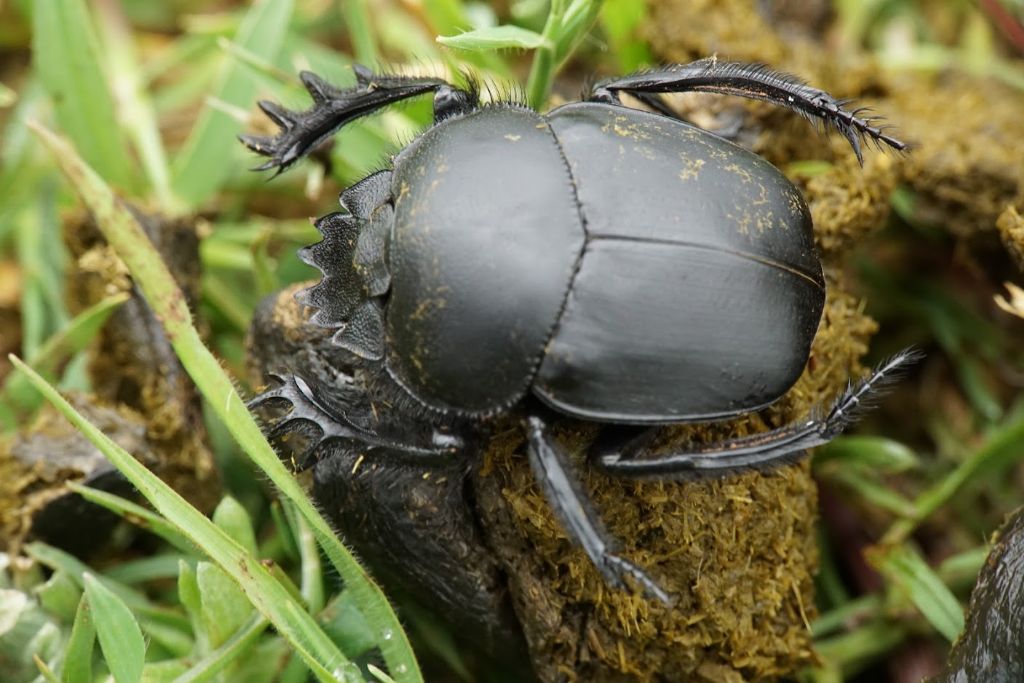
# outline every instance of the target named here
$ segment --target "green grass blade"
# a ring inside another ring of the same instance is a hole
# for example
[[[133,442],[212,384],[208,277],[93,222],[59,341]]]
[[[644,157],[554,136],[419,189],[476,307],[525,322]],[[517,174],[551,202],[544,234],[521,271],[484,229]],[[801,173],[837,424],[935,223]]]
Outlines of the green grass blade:
[[[281,69],[267,59],[258,55],[223,37],[219,37],[216,43],[218,47],[241,64],[247,66],[255,73],[279,85],[291,88],[297,88],[297,82],[294,74]]]
[[[962,608],[952,593],[935,572],[920,556],[917,552],[906,546],[897,546],[885,553],[878,561],[880,571],[888,577],[900,591],[904,593],[926,618],[932,626],[952,643],[964,628],[964,617]]]
[[[47,663],[46,664],[38,654],[33,655],[33,659],[43,679],[47,683],[60,683],[60,681],[52,671]]]
[[[286,504],[285,511],[290,522],[289,528],[294,534],[301,557],[301,595],[312,612],[319,614],[324,607],[325,601],[322,568],[318,547],[314,536],[307,523],[298,513],[291,504]]]
[[[84,594],[79,601],[65,655],[61,677],[63,683],[92,683],[92,653],[96,635],[92,617],[86,596]]]
[[[846,469],[837,468],[827,474],[828,479],[839,483],[849,488],[857,495],[858,499],[903,518],[915,518],[917,511],[913,503],[902,495],[854,468]]]
[[[183,294],[132,214],[122,206],[108,186],[84,163],[68,143],[38,125],[34,129],[49,148],[72,184],[92,211],[105,237],[125,263],[150,306],[161,321],[181,362],[217,415],[243,450],[267,475],[283,496],[292,501],[309,524],[324,552],[343,580],[357,605],[373,628],[379,646],[390,671],[400,681],[421,681],[422,677],[406,635],[384,595],[343,545],[267,442],[261,430],[218,361],[204,345],[198,332],[191,323],[191,316]],[[190,536],[195,540],[191,527],[185,526]]]
[[[100,646],[109,669],[117,683],[137,683],[141,678],[145,658],[146,646],[140,629],[131,611],[119,598],[92,575],[87,573],[83,578],[85,590]]]
[[[124,293],[120,293],[105,299],[82,311],[61,330],[43,343],[29,359],[29,363],[50,381],[55,381],[57,369],[62,363],[82,350],[96,335],[111,313],[130,297]],[[11,374],[6,377],[0,390],[0,425],[11,429],[19,424],[18,414],[32,411],[37,407],[40,400],[38,393],[33,391],[23,375]]]
[[[157,477],[84,418],[49,384],[12,354],[9,359],[19,370],[27,374],[36,388],[77,428],[86,436],[159,512],[172,521],[242,588],[252,604],[268,618],[303,658],[317,678],[323,681],[336,681],[331,671],[352,671],[352,666],[302,607],[296,603],[285,588],[273,578],[261,563]]]
[[[136,151],[146,175],[163,213],[172,215],[181,211],[180,203],[173,195],[170,185],[170,170],[165,150],[160,135],[159,126],[151,98],[144,88],[139,59],[135,51],[130,27],[119,3],[101,2],[95,4],[95,12],[111,79],[111,83],[123,127]]]
[[[597,19],[603,4],[603,0],[574,0],[567,9],[562,22],[562,26],[556,44],[556,71],[570,57]]]
[[[201,615],[205,631],[212,647],[218,647],[228,640],[253,614],[253,609],[238,586],[226,573],[213,563],[202,561],[197,564],[196,575],[200,595]]]
[[[23,332],[22,352],[30,356],[36,352],[45,338],[66,323],[67,317],[63,294],[64,254],[59,216],[57,212],[57,187],[49,176],[35,183],[35,196],[30,205],[16,213],[14,236],[17,248],[17,256],[24,274],[22,289],[21,313]]]
[[[232,171],[239,167],[238,161],[241,148],[236,139],[239,127],[236,121],[222,110],[206,106],[184,147],[173,166],[173,186],[175,193],[192,206],[197,206],[215,194]],[[233,41],[242,49],[262,59],[273,61],[283,43],[293,9],[293,0],[256,0],[245,16]],[[225,58],[219,85],[213,94],[217,100],[248,111],[256,94],[256,87],[247,67],[230,58]]]
[[[988,435],[987,442],[959,464],[957,468],[924,491],[913,501],[917,512],[913,518],[898,520],[889,528],[881,541],[882,545],[892,545],[900,543],[908,537],[922,520],[926,519],[940,507],[950,500],[955,493],[970,482],[985,476],[996,477],[1013,464],[1019,462],[1024,454],[1020,446],[1024,441],[1024,419],[1009,420]]]
[[[152,581],[176,579],[179,573],[179,562],[186,559],[179,553],[165,553],[146,556],[122,562],[105,569],[103,576],[110,579],[126,585],[140,584]]]
[[[618,64],[619,73],[630,73],[652,62],[652,56],[646,42],[641,36],[641,28],[648,18],[648,11],[645,3],[628,0],[604,0],[600,15],[600,23]]]
[[[376,66],[379,60],[379,55],[375,39],[376,32],[372,28],[367,0],[345,0],[341,5],[341,9],[345,17],[349,36],[357,61],[372,68]]]
[[[180,533],[176,527],[163,517],[140,505],[111,493],[81,485],[74,482],[69,482],[68,487],[88,501],[107,509],[123,517],[134,524],[160,537],[182,552],[191,555],[196,554],[196,548],[184,534]]]
[[[133,175],[130,159],[122,139],[113,101],[100,60],[100,48],[84,0],[47,0],[33,4],[33,59],[35,68],[52,99],[58,123],[74,142],[84,158],[109,182],[123,188],[130,187]]]
[[[905,627],[880,620],[875,620],[858,627],[849,632],[815,643],[815,650],[822,660],[842,670],[846,680],[852,679],[856,674],[904,641],[910,635]]]
[[[174,679],[174,683],[203,683],[213,678],[232,662],[237,660],[259,637],[266,629],[269,624],[262,616],[255,615],[221,645],[197,662],[186,672]]]

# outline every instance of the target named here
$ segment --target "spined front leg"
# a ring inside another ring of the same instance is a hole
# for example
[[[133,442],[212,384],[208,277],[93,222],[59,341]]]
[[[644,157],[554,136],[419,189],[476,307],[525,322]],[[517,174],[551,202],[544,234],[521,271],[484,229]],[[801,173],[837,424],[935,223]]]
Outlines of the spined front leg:
[[[304,111],[291,111],[271,101],[260,101],[259,106],[281,131],[274,136],[240,135],[239,140],[253,151],[269,158],[257,170],[276,169],[280,173],[309,153],[343,127],[355,119],[374,113],[391,104],[427,93],[434,93],[435,121],[471,110],[477,106],[477,92],[456,88],[442,79],[410,77],[375,73],[360,65],[355,65],[356,86],[346,88],[334,87],[312,72],[301,72],[300,78],[313,100],[313,107]]]
[[[313,496],[322,511],[395,597],[402,595],[449,621],[457,641],[495,656],[499,666],[525,679],[529,677],[529,662],[521,631],[508,596],[504,573],[482,537],[466,482],[476,440],[408,416],[375,410],[358,377],[339,374],[328,391],[292,375],[277,378],[282,385],[259,396],[250,405],[255,408],[276,403],[290,403],[291,411],[272,426],[271,437],[299,431],[314,437],[292,461],[296,470],[312,469]]]
[[[269,431],[270,438],[278,438],[292,432],[309,433],[311,429],[317,434],[292,464],[298,472],[316,464],[321,445],[330,440],[341,440],[372,456],[378,451],[385,453],[395,462],[411,461],[420,464],[448,461],[457,456],[465,447],[463,438],[441,427],[417,425],[417,427],[380,429],[372,406],[369,401],[348,377],[337,378],[336,383],[342,388],[333,395],[316,389],[297,375],[274,376],[281,385],[259,395],[248,404],[251,411],[283,402],[291,405],[291,411],[275,421]]]

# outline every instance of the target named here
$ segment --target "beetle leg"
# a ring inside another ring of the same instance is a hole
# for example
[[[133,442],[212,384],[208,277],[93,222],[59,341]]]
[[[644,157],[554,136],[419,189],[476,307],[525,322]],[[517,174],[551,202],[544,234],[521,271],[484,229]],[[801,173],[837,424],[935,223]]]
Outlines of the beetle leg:
[[[377,451],[397,453],[415,462],[445,461],[464,448],[463,439],[441,428],[431,427],[425,434],[410,427],[409,433],[397,436],[375,429],[372,409],[364,405],[365,399],[360,390],[352,388],[342,398],[332,399],[316,391],[300,377],[294,375],[272,376],[281,383],[279,387],[266,391],[249,402],[247,406],[250,410],[256,410],[273,403],[289,403],[291,411],[273,422],[268,435],[274,439],[296,432],[301,432],[311,437],[297,458],[293,458],[294,469],[302,471],[316,464],[318,448],[327,440],[340,440],[356,444],[370,452]]]
[[[644,457],[639,453],[646,450],[645,433],[640,435],[632,444],[615,451],[596,452],[593,459],[596,466],[611,474],[633,477],[684,478],[732,470],[775,466],[799,459],[807,449],[827,443],[851,426],[872,399],[877,397],[884,386],[895,380],[903,369],[920,358],[921,353],[908,349],[881,363],[867,379],[851,384],[834,402],[825,417],[817,416],[770,431],[695,447],[689,450]]]
[[[862,116],[864,109],[847,110],[842,107],[849,102],[836,99],[824,91],[812,87],[793,76],[772,70],[764,65],[722,62],[713,57],[685,64],[640,72],[630,76],[597,82],[587,99],[619,104],[619,91],[626,91],[660,112],[675,116],[654,94],[699,91],[733,95],[765,101],[791,109],[809,119],[817,119],[838,130],[850,143],[859,161],[863,163],[860,139],[872,140],[879,146],[884,144],[901,151],[908,147],[905,143],[887,134],[885,128],[873,125],[879,121],[876,117]]]
[[[239,135],[240,141],[256,153],[266,156],[270,160],[253,170],[266,170],[276,168],[278,174],[309,153],[343,126],[360,117],[373,113],[389,104],[434,91],[435,122],[456,114],[471,110],[477,106],[476,91],[458,89],[441,79],[398,76],[375,74],[365,67],[356,64],[353,68],[358,84],[349,88],[337,88],[311,72],[303,71],[299,77],[314,101],[313,106],[305,111],[291,111],[269,101],[259,101],[260,108],[282,130],[275,136]]]
[[[624,579],[628,575],[641,586],[646,594],[668,604],[672,603],[670,596],[652,580],[643,570],[610,550],[611,542],[608,534],[577,481],[572,475],[570,462],[564,450],[548,436],[544,420],[540,416],[533,415],[528,418],[528,455],[534,474],[545,496],[570,538],[580,545],[608,584],[616,588],[625,589],[627,585]]]

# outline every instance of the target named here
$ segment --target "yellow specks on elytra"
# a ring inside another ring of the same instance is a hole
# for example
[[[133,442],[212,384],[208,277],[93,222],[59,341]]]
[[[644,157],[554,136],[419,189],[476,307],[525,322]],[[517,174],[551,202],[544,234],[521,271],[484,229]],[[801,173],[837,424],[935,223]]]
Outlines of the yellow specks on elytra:
[[[736,174],[744,184],[748,184],[754,181],[753,175],[748,168],[746,168],[734,162],[725,166],[723,170]]]
[[[694,180],[698,178],[700,170],[705,164],[705,160],[682,157],[683,167],[679,174],[680,181],[684,181]]]
[[[613,120],[601,126],[601,131],[607,134],[612,133],[620,137],[627,138],[639,141],[651,139],[651,135],[642,127],[631,121],[629,116],[615,116]]]
[[[400,185],[398,195],[395,200],[397,204],[399,202],[409,194],[411,190],[410,186],[407,182],[403,180]]]

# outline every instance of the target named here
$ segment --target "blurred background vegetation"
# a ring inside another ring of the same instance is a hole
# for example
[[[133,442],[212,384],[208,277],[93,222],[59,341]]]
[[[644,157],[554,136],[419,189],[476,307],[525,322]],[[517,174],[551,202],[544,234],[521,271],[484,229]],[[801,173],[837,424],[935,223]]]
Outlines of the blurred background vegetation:
[[[1023,292],[1005,289],[1024,269],[1024,64],[1024,3],[1020,0],[650,1],[276,0],[0,0],[0,459],[48,419],[38,394],[6,360],[14,352],[66,393],[102,392],[87,349],[130,292],[123,267],[92,250],[88,215],[54,157],[26,125],[34,120],[61,134],[146,225],[175,226],[200,237],[194,259],[171,269],[183,281],[201,333],[235,383],[246,385],[245,334],[260,298],[312,275],[294,256],[297,248],[319,239],[308,218],[328,212],[338,191],[381,166],[431,119],[429,97],[354,123],[314,161],[272,182],[246,170],[255,160],[234,139],[239,132],[267,129],[254,103],[267,98],[297,109],[307,105],[297,71],[311,69],[339,85],[353,83],[350,64],[382,65],[400,71],[456,74],[469,67],[499,98],[519,91],[540,107],[576,98],[587,78],[707,55],[770,62],[838,93],[864,95],[917,145],[882,198],[884,208],[842,263],[844,275],[879,326],[872,359],[913,342],[929,358],[857,434],[839,440],[816,458],[822,509],[817,616],[811,624],[819,662],[799,675],[813,681],[872,680],[915,681],[940,669],[947,647],[963,627],[963,608],[997,526],[1024,501]],[[6,512],[9,551],[0,570],[0,679],[89,681],[116,670],[120,680],[307,680],[306,666],[254,611],[228,577],[216,574],[173,529],[159,541],[116,530],[99,548],[79,551],[95,569],[48,544],[25,541],[17,512]],[[383,638],[344,597],[295,510],[272,503],[271,486],[245,459],[207,403],[202,415],[227,502],[214,475],[173,469],[195,502],[259,558],[273,561],[278,580],[295,591],[361,676],[386,680],[377,652]],[[427,616],[406,612],[427,680],[501,680]],[[772,148],[770,122],[760,118],[752,145],[806,185],[835,169],[829,155]],[[120,386],[116,400],[136,411],[153,443],[152,403]],[[79,613],[84,593],[96,617],[99,649]],[[128,517],[152,530],[161,524],[136,510]],[[175,411],[194,399],[161,397]],[[416,673],[391,669],[394,680],[415,680]],[[20,488],[6,504],[26,500]]]

